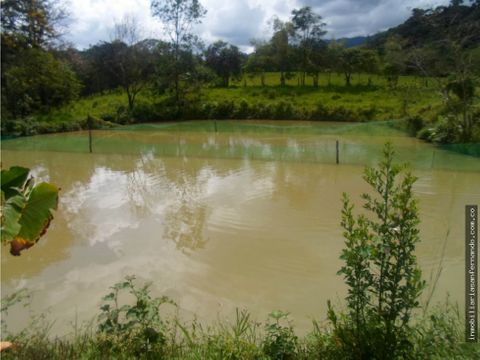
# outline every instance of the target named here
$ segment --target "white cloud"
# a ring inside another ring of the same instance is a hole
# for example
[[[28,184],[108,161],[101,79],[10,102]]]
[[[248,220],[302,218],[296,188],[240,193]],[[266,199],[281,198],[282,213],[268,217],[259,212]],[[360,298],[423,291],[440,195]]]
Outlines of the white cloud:
[[[161,35],[159,30],[161,26],[151,17],[150,10],[150,0],[70,0],[70,12],[73,18],[66,37],[70,41],[80,48],[84,48],[102,41],[109,41],[111,38],[111,33],[115,23],[121,20],[124,16],[129,15],[133,16],[138,22],[144,30],[143,37],[158,37]]]
[[[251,38],[265,38],[269,35],[268,22],[274,15],[286,21],[290,16],[291,10],[306,5],[312,6],[324,19],[327,24],[328,38],[371,34],[399,24],[408,17],[413,7],[426,7],[447,4],[450,0],[200,0],[208,12],[201,25],[197,26],[198,34],[208,43],[221,39],[246,49]],[[150,15],[150,0],[70,0],[70,10],[73,18],[66,38],[80,48],[85,48],[100,41],[109,41],[115,21],[120,21],[126,14],[135,17],[143,29],[143,37],[163,38],[160,23]]]

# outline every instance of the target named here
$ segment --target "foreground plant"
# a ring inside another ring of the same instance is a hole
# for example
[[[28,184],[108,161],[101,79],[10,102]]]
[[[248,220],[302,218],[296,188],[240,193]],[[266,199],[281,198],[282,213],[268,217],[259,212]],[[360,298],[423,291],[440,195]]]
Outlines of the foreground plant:
[[[152,353],[161,354],[166,341],[166,325],[160,315],[160,306],[164,304],[170,304],[175,305],[173,301],[166,297],[152,297],[149,289],[151,285],[147,283],[141,287],[136,286],[134,276],[127,276],[124,281],[114,284],[111,288],[111,292],[102,298],[103,302],[100,309],[98,332],[100,341],[108,348],[114,351],[127,352],[135,355]],[[119,297],[128,294],[134,297],[134,305],[127,304],[120,305]]]
[[[56,210],[58,203],[58,193],[59,189],[54,185],[44,182],[39,184],[35,184],[33,177],[29,176],[30,170],[22,167],[11,167],[10,170],[1,170],[1,241],[3,245],[9,243],[11,247],[10,251],[12,255],[18,256],[23,249],[26,249],[34,245],[46,231],[53,217],[51,210]]]
[[[355,217],[353,213],[353,207],[347,195],[343,194],[342,224],[346,246],[341,256],[345,263],[338,273],[344,276],[348,289],[347,301],[348,317],[342,316],[339,320],[330,305],[329,316],[345,353],[356,359],[405,357],[412,348],[409,331],[409,324],[413,309],[419,306],[418,298],[425,285],[414,252],[419,239],[417,201],[414,197],[412,189],[416,179],[409,171],[400,176],[403,167],[393,163],[394,153],[391,144],[386,144],[383,153],[383,159],[376,168],[366,168],[363,178],[373,188],[373,194],[363,194],[364,206],[368,214]]]

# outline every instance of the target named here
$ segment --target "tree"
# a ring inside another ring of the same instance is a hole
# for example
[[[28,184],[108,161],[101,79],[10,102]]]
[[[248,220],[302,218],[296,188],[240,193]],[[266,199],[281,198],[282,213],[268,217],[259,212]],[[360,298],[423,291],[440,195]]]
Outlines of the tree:
[[[371,76],[378,73],[380,64],[380,62],[377,51],[371,49],[365,48],[360,48],[360,61],[361,59],[358,71],[368,74],[368,86],[372,85]]]
[[[115,41],[113,42],[101,42],[92,46],[83,52],[82,53],[82,58],[86,61],[83,65],[83,70],[82,78],[86,88],[86,94],[97,93],[117,88],[121,86],[120,79],[118,75],[120,72],[116,58],[117,54],[121,52],[127,45],[119,41]]]
[[[400,177],[402,166],[393,163],[394,152],[390,144],[386,144],[383,153],[383,158],[377,168],[366,168],[363,177],[373,190],[372,194],[366,193],[361,196],[364,201],[363,208],[368,211],[368,215],[353,216],[353,207],[347,195],[343,193],[343,204],[341,225],[344,230],[345,246],[341,256],[344,264],[338,273],[344,276],[348,289],[347,302],[349,314],[347,320],[338,320],[330,306],[329,318],[333,322],[336,334],[349,357],[357,359],[376,358],[374,359],[402,358],[411,353],[411,345],[409,341],[409,324],[413,310],[419,305],[419,297],[425,285],[414,253],[416,245],[419,241],[419,219],[417,201],[413,195],[413,188],[416,178],[409,171]]]
[[[273,21],[273,27],[274,33],[270,41],[270,45],[271,57],[275,66],[280,73],[280,85],[285,87],[285,82],[290,70],[292,59],[292,53],[290,41],[295,34],[292,22],[283,22],[276,17]]]
[[[79,91],[79,84],[74,73],[69,69],[66,63],[58,60],[45,49],[61,36],[61,26],[67,15],[64,9],[54,0],[2,0],[1,34],[2,64],[1,80],[2,94],[2,116],[4,120],[9,117],[25,116],[35,111],[45,110],[52,106],[58,106],[75,98]]]
[[[76,98],[80,90],[80,84],[75,75],[66,64],[60,61],[56,60],[52,54],[41,49],[32,48],[19,51],[16,64],[10,64],[6,69],[2,69],[3,80],[2,85],[2,108],[15,118],[19,117],[23,117],[35,111],[44,111],[52,107],[59,106]]]
[[[307,73],[312,76],[313,80],[313,85],[316,89],[319,84],[319,78],[320,72],[328,67],[327,50],[327,44],[323,40],[316,38],[318,39],[310,39],[310,55],[308,59],[307,69]]]
[[[309,6],[292,10],[292,23],[295,30],[299,46],[301,62],[301,69],[302,71],[300,81],[301,85],[305,86],[305,79],[307,71],[308,63],[313,47],[314,43],[320,40],[320,38],[326,34],[326,30],[323,30],[326,24],[322,22],[322,17],[314,12]]]
[[[144,88],[150,76],[153,72],[154,63],[152,54],[147,43],[139,42],[140,36],[140,30],[137,21],[132,16],[127,16],[120,22],[115,24],[114,31],[114,41],[118,46],[113,47],[115,52],[113,59],[114,64],[110,64],[109,69],[118,77],[118,81],[127,94],[129,111],[132,112],[134,107],[136,97],[140,91]]]
[[[183,67],[184,62],[181,56],[185,51],[190,52],[195,38],[191,32],[192,26],[201,22],[201,18],[205,16],[206,11],[198,0],[152,0],[151,5],[151,9],[153,16],[158,17],[162,22],[166,33],[169,37],[172,45],[173,65],[172,74],[175,99],[178,102],[180,98],[180,84],[181,76],[188,72],[188,68]]]
[[[331,84],[331,76],[332,72],[340,72],[338,64],[339,63],[340,55],[344,49],[343,44],[335,40],[333,40],[328,43],[326,50],[326,59],[325,57],[326,65],[326,69],[328,76],[328,86],[332,85]]]
[[[346,87],[351,85],[351,77],[353,73],[361,71],[363,63],[362,54],[361,50],[358,48],[347,48],[340,47],[337,60],[337,70],[344,74],[345,82]]]
[[[240,51],[236,46],[230,45],[222,41],[217,41],[208,47],[205,53],[205,59],[206,65],[212,69],[222,80],[222,86],[227,87],[229,86],[229,80],[232,76],[237,78],[241,73],[241,63],[242,57]]]
[[[404,49],[405,45],[405,41],[400,37],[395,34],[387,39],[384,48],[385,55],[384,56],[384,65],[383,72],[388,84],[390,88],[394,89],[397,87],[399,76],[405,72],[406,68],[406,53]]]
[[[254,48],[254,52],[248,56],[247,60],[244,67],[246,73],[251,77],[260,76],[261,87],[265,86],[265,72],[271,69],[272,64],[270,55],[271,53],[270,44],[263,41],[257,40],[252,40],[251,43]]]
[[[44,47],[50,42],[58,38],[61,34],[60,28],[63,22],[68,16],[66,10],[55,0],[2,0],[2,15],[1,19],[2,31],[2,45],[15,48],[38,47]]]
[[[447,7],[436,8],[423,18],[425,25],[430,27],[433,33],[439,34],[440,37],[421,47],[414,47],[409,53],[409,59],[410,65],[426,77],[432,78],[443,101],[444,107],[443,112],[439,117],[439,123],[430,140],[442,142],[468,142],[474,140],[475,129],[480,123],[480,116],[474,105],[475,93],[475,84],[478,79],[480,64],[475,52],[478,45],[480,30],[480,9],[474,4],[470,7],[462,5],[462,2],[452,2],[451,6]]]

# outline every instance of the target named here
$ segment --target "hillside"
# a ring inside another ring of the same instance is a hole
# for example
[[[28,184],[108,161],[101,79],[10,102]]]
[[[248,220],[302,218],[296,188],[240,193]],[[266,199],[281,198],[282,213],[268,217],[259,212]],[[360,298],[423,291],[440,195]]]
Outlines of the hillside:
[[[464,5],[459,5],[441,6],[431,9],[426,10],[422,9],[413,9],[411,17],[403,23],[384,32],[381,32],[367,39],[367,43],[369,47],[382,50],[387,39],[394,36],[398,36],[405,40],[405,48],[421,47],[448,39],[460,41],[465,48],[478,47],[480,43],[480,5],[478,1],[470,6]]]

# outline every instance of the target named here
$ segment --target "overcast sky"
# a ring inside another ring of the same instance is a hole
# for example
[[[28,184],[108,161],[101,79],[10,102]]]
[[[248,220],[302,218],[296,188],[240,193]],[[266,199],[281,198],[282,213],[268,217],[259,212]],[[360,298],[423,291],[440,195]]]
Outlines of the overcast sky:
[[[269,21],[275,15],[284,20],[288,20],[292,9],[308,5],[322,16],[327,25],[327,38],[339,38],[373,34],[399,24],[409,17],[412,9],[416,7],[423,8],[448,4],[450,0],[200,0],[208,12],[201,25],[195,30],[207,44],[219,39],[235,44],[243,50],[248,50],[251,38],[267,38],[269,34]],[[119,21],[126,15],[135,17],[144,30],[143,37],[162,38],[161,24],[150,15],[150,0],[69,0],[71,19],[66,39],[82,49],[99,42],[111,40],[111,32],[115,21]]]

